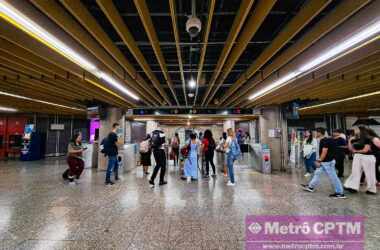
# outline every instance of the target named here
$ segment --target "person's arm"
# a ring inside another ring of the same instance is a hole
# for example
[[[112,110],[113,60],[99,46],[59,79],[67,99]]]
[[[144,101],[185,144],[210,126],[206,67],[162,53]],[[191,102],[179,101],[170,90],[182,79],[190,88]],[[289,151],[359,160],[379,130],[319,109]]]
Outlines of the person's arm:
[[[376,137],[375,136],[372,140],[373,144],[379,148],[380,148],[380,139]]]
[[[319,160],[316,161],[320,162],[324,161],[324,160],[328,152],[328,148],[324,147],[323,146],[322,151],[320,155]]]
[[[353,148],[352,141],[354,138],[350,138],[349,141],[348,145],[348,149],[352,152],[353,152],[356,150]]]

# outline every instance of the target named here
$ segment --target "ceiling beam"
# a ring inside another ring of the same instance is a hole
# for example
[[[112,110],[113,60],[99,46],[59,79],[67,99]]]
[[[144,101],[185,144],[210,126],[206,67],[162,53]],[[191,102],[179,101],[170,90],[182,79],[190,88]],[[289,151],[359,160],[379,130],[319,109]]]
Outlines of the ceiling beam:
[[[85,80],[84,83],[90,85],[98,90],[109,94],[118,99],[124,104],[120,105],[123,107],[136,107],[136,105],[118,94],[103,83],[99,81],[99,79],[91,74],[85,71],[80,67],[50,48],[42,45],[39,41],[33,38],[26,33],[17,28],[11,24],[0,18],[0,37],[1,37],[11,42],[16,44],[21,47],[38,56],[40,56],[47,60],[51,63],[75,75],[80,78]]]
[[[205,105],[207,99],[211,91],[228,56],[239,33],[247,17],[254,2],[254,0],[242,0],[238,11],[235,17],[231,28],[222,51],[219,57],[218,62],[213,75],[211,77],[209,86],[204,94],[203,99],[201,105]]]
[[[272,74],[285,65],[312,45],[329,32],[366,5],[371,0],[346,0],[342,2],[328,14],[324,17],[291,46],[275,58],[272,63],[265,67],[260,74],[256,74],[241,90],[230,96],[223,104],[223,106],[237,106],[242,102],[246,101],[254,87],[256,86]]]
[[[246,49],[249,43],[259,29],[272,8],[275,4],[277,0],[259,0],[252,12],[238,38],[236,42],[237,44],[233,48],[229,56],[228,57],[219,77],[216,79],[218,83],[216,85],[206,104],[206,105],[210,103],[221,86],[226,79],[236,63],[240,57]],[[227,93],[231,91],[232,86]],[[224,100],[224,96],[220,102]]]
[[[120,51],[107,34],[98,23],[96,19],[94,18],[81,1],[73,0],[59,0],[65,7],[81,24],[103,47],[107,51],[125,70],[134,80],[142,86],[149,86],[139,73],[138,74],[133,66],[127,59],[124,54]],[[155,103],[155,105],[162,103],[162,98],[158,96],[154,89],[147,87],[142,87],[150,91],[147,91],[151,97],[151,101]]]
[[[251,66],[246,70],[233,85],[223,96],[220,101],[222,102],[226,101],[230,96],[236,92],[236,90],[242,86],[263,66],[284,46],[299,32],[332,1],[330,0],[321,0],[319,1],[310,1],[305,3],[300,10],[298,14],[289,21],[286,25],[279,33],[270,45],[269,45],[260,53],[259,57],[255,59]]]
[[[173,30],[175,41],[176,50],[178,61],[180,71],[180,75],[182,83],[183,93],[186,107],[187,106],[188,106],[187,96],[186,89],[186,84],[184,76],[183,65],[180,44],[180,38],[177,25],[176,9],[175,0],[169,0],[171,18]]]
[[[137,92],[145,103],[150,104],[149,98],[146,91],[147,85],[139,88],[139,86],[136,81],[129,77],[126,77],[125,70],[108,54],[88,32],[79,24],[75,21],[69,13],[55,1],[35,0],[30,1],[58,25],[75,39],[79,43],[97,58],[101,62],[104,64],[107,69],[106,71],[112,71],[121,81],[126,87],[132,90]]]
[[[173,86],[166,64],[165,59],[163,55],[159,44],[159,40],[153,24],[153,22],[150,15],[148,7],[145,0],[134,0],[134,2],[147,35],[155,54],[167,84],[169,87],[171,91],[177,105],[180,105],[177,98],[176,93],[173,87]]]
[[[198,70],[196,84],[196,91],[194,99],[193,105],[195,107],[198,94],[198,92],[200,81],[202,77],[203,67],[207,48],[208,44],[209,32],[210,34],[212,20],[215,7],[215,0],[210,0],[209,15],[208,14],[206,29],[205,34],[203,40],[203,45],[201,51],[200,60],[198,66]]]

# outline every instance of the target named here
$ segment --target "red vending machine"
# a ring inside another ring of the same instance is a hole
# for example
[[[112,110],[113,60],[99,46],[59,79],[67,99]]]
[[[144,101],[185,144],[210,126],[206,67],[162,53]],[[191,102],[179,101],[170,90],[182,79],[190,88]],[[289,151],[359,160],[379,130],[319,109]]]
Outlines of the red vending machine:
[[[20,155],[21,150],[23,146],[23,136],[25,125],[27,121],[27,119],[23,117],[8,117],[7,122],[7,134],[6,139],[7,137],[7,145],[6,149],[8,158],[18,158]]]
[[[4,159],[6,156],[6,143],[7,119],[6,117],[0,117],[0,160]]]

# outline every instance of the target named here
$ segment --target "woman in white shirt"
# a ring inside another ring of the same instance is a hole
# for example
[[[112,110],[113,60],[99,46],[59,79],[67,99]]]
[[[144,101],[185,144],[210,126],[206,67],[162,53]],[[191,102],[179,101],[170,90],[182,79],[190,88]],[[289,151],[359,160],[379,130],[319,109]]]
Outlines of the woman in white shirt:
[[[305,177],[309,177],[314,171],[315,170],[315,166],[314,164],[316,160],[316,156],[318,149],[318,142],[316,138],[314,138],[312,132],[308,129],[305,133],[305,139],[303,143],[303,152],[305,168],[306,168],[306,172]]]

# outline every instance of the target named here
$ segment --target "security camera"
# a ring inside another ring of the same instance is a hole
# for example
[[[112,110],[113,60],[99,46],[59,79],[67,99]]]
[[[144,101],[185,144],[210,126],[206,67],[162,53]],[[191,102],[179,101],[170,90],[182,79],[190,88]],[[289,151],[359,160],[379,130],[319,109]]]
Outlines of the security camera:
[[[186,25],[186,30],[192,38],[196,37],[200,33],[202,24],[199,18],[195,16],[192,16],[187,20]]]

